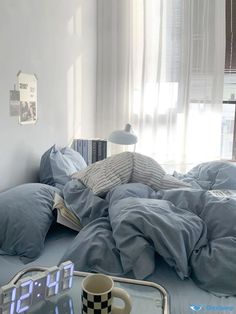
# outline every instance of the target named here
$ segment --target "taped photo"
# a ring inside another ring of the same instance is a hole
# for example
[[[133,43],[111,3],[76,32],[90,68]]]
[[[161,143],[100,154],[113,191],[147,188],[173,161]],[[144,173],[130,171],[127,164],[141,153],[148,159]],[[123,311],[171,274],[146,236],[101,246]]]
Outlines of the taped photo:
[[[19,94],[20,102],[19,123],[22,124],[31,124],[36,123],[37,119],[37,78],[35,74],[31,74],[19,72],[18,75],[18,82]]]

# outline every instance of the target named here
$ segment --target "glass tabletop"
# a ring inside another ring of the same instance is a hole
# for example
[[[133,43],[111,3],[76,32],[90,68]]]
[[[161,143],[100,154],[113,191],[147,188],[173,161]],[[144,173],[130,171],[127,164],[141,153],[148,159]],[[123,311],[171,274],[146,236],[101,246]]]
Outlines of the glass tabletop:
[[[42,314],[77,314],[81,313],[81,284],[83,280],[89,273],[74,271],[73,263],[68,261],[56,266],[49,268],[41,267],[25,269],[16,274],[8,284],[0,288],[0,314],[16,314],[21,313]],[[151,282],[134,280],[126,278],[112,277],[114,281],[115,286],[126,290],[130,296],[132,305],[132,309],[131,314],[141,314],[145,313],[152,314],[169,314],[169,298],[165,289],[161,286]],[[122,299],[114,298],[114,305],[123,308]]]
[[[152,314],[169,314],[168,295],[164,288],[154,283],[122,278],[112,277],[115,283],[115,286],[125,289],[130,295],[132,302],[132,314],[141,314],[145,313]],[[81,282],[88,273],[78,272],[74,272],[72,288],[49,299],[37,304],[30,308],[30,310],[26,313],[38,314],[42,313],[55,314],[76,314],[81,312]],[[118,299],[114,299],[114,305],[122,307],[122,301]]]

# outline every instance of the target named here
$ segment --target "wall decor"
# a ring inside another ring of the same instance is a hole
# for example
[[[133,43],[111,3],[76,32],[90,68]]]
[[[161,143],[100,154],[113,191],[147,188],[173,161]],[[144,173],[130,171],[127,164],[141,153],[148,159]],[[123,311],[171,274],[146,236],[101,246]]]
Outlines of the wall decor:
[[[10,90],[9,105],[9,110],[10,116],[19,116],[20,112],[20,94],[18,90],[16,90],[16,86],[14,84],[14,90]]]
[[[37,119],[37,78],[35,74],[24,73],[20,71],[17,75],[18,79],[18,85],[20,100],[19,124],[29,124],[36,123]]]

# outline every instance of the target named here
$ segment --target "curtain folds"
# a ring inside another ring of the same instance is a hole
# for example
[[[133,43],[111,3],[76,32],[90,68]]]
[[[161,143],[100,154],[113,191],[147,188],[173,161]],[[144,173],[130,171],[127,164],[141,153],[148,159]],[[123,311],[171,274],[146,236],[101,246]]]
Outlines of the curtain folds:
[[[135,130],[139,139],[136,150],[152,157],[162,164],[183,171],[193,164],[208,160],[220,158],[221,130],[221,113],[223,93],[225,49],[225,2],[220,0],[98,0],[98,53],[97,76],[97,120],[96,130],[97,136],[106,138],[111,131],[123,128],[125,123],[130,122]]]

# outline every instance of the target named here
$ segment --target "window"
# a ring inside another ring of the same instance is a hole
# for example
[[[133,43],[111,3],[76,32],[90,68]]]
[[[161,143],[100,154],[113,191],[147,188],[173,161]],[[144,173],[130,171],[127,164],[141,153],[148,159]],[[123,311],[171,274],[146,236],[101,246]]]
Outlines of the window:
[[[236,75],[236,1],[234,0],[226,0],[226,40],[225,69],[225,73],[229,73],[230,74],[235,73]]]
[[[222,135],[221,156],[222,158],[231,159],[231,158],[236,159],[236,135],[234,130],[235,128],[235,120],[236,98],[236,0],[226,0],[226,40],[225,63],[224,95],[223,97],[224,101],[223,106],[222,129]]]

